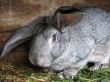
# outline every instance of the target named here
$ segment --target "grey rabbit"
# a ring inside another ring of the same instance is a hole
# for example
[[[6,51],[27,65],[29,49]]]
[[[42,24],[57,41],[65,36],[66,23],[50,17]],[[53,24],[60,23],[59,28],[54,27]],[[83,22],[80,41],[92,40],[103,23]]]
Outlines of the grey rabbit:
[[[77,8],[70,6],[63,6],[58,8],[54,14],[55,15],[49,16],[43,16],[36,19],[31,22],[27,25],[22,28],[18,29],[10,38],[5,45],[2,53],[0,58],[2,59],[5,56],[13,49],[20,44],[30,39],[31,37],[31,44],[29,54],[29,59],[32,64],[37,65],[43,67],[47,67],[53,70],[58,71],[60,72],[59,77],[62,79],[69,79],[74,78],[75,75],[89,62],[94,62],[95,64],[93,68],[96,69],[103,67],[103,68],[108,67],[107,63],[110,63],[110,13],[102,10],[102,9],[95,7],[90,6],[86,7]]]

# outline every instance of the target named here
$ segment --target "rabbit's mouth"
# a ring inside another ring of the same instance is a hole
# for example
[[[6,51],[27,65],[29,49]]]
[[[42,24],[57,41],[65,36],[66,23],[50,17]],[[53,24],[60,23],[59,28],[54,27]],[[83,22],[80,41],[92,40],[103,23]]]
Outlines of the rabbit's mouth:
[[[49,60],[45,58],[41,58],[37,60],[37,59],[32,56],[30,56],[29,59],[31,63],[31,64],[40,66],[41,67],[50,67],[51,65],[51,60]]]
[[[51,63],[48,62],[46,63],[47,62],[43,63],[45,62],[41,60],[37,62],[35,62],[32,60],[29,61],[34,65],[37,65],[41,67],[50,67]]]

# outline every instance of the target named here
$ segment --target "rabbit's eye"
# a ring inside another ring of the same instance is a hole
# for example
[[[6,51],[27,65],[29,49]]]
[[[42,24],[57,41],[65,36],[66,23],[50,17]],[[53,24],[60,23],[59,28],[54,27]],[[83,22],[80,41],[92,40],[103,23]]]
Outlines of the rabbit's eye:
[[[57,34],[54,34],[53,36],[53,40],[54,42],[57,38]]]

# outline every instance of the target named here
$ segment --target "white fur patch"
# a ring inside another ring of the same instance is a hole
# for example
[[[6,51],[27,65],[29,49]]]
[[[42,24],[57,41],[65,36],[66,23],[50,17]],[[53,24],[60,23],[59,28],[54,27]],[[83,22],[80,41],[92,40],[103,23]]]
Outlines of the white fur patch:
[[[51,37],[48,39],[49,47],[52,47],[52,39],[54,38]]]

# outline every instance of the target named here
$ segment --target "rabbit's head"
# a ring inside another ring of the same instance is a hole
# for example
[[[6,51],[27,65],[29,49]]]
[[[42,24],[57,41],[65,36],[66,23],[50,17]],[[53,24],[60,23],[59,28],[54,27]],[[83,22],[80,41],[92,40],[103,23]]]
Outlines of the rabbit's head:
[[[42,31],[36,35],[32,41],[32,44],[30,49],[29,58],[32,64],[38,65],[43,67],[47,67],[51,65],[53,61],[63,54],[68,46],[70,38],[69,35],[67,28],[68,30],[69,25],[73,25],[71,24],[77,22],[82,18],[83,15],[81,10],[76,9],[72,7],[60,7],[55,13],[52,17],[48,18],[50,17],[45,18],[45,21],[44,22],[40,24],[39,28],[43,27],[42,28]]]
[[[51,65],[53,61],[64,53],[65,50],[68,45],[70,39],[68,29],[69,25],[72,25],[77,22],[82,18],[83,14],[84,13],[80,10],[76,8],[69,6],[66,6],[58,8],[53,16],[49,16],[41,17],[33,21],[27,25],[22,28],[17,30],[10,38],[4,47],[3,51],[1,55],[1,58],[11,51],[14,48],[25,41],[31,38],[31,45],[29,55],[30,62],[35,65],[38,65],[43,67],[47,67]]]

